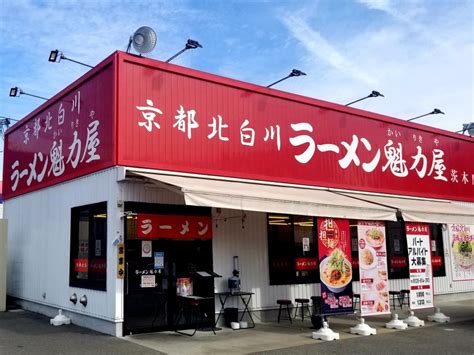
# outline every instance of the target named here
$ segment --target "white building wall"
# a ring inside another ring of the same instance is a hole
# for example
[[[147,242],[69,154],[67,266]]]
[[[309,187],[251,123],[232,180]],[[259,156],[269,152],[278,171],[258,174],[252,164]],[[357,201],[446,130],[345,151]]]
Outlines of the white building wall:
[[[89,315],[112,322],[119,322],[123,319],[122,308],[122,281],[116,278],[117,263],[116,249],[111,242],[121,233],[120,212],[117,206],[117,173],[115,167],[97,173],[36,191],[10,199],[5,202],[5,216],[9,221],[9,241],[7,291],[9,295],[28,301],[80,314]],[[71,208],[78,206],[101,202],[108,201],[107,246],[107,292],[73,287],[69,287]],[[88,301],[87,308],[78,302],[75,306],[69,299],[74,292],[79,298],[86,294]]]

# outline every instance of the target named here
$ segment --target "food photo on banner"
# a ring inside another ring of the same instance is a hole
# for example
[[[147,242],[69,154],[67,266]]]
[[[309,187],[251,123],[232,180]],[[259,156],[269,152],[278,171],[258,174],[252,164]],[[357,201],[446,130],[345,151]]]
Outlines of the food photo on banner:
[[[474,225],[450,224],[448,225],[449,233],[450,257],[451,261],[452,277],[454,281],[463,281],[474,280]]]
[[[351,239],[349,231],[349,221],[344,219],[318,218],[318,238],[321,286],[321,292],[322,302],[321,309],[323,315],[344,314],[353,312],[352,297],[352,277],[351,254]]]
[[[410,309],[417,309],[433,307],[433,289],[430,240],[430,229],[428,224],[416,223],[406,223],[406,232],[408,251],[408,255],[410,282]]]
[[[357,225],[358,237],[359,266],[360,278],[360,308],[362,316],[385,314],[390,314],[388,276],[385,224],[380,222],[370,221],[359,221]]]

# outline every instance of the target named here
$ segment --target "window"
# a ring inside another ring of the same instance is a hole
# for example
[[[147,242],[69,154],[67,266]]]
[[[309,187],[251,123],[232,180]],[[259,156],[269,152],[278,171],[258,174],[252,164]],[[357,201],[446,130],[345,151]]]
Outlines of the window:
[[[431,224],[430,227],[431,254],[432,262],[433,276],[435,277],[442,276],[446,276],[445,266],[444,259],[444,253],[442,231],[442,224]]]
[[[70,262],[70,286],[101,290],[106,290],[106,282],[107,222],[107,202],[77,207],[71,209],[71,239]]]
[[[387,255],[389,279],[394,279],[409,278],[408,252],[405,228],[405,224],[399,221],[397,222],[386,222]]]
[[[316,221],[315,217],[284,215],[276,215],[270,214],[267,219],[268,223],[269,260],[270,280],[270,285],[315,283],[319,281],[318,259]]]

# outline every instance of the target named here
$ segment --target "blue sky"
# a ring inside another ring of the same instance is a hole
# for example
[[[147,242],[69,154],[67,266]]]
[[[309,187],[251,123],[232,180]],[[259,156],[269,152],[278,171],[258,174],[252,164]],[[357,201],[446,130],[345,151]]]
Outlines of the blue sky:
[[[30,93],[50,97],[86,72],[87,68],[69,62],[51,63],[47,61],[50,50],[58,48],[71,58],[94,65],[116,50],[125,50],[130,36],[137,28],[147,24],[157,32],[158,45],[148,56],[155,59],[165,60],[181,49],[188,38],[198,40],[205,48],[185,52],[173,63],[265,86],[285,76],[294,68],[304,71],[308,76],[289,79],[277,85],[278,89],[343,104],[367,95],[374,89],[386,96],[356,103],[359,108],[403,119],[407,119],[439,108],[447,114],[422,118],[417,122],[451,131],[462,129],[462,124],[474,121],[474,0],[399,1],[383,0],[254,0],[228,1],[208,0],[171,1],[149,0],[122,1],[22,0],[0,0],[0,115],[20,119],[40,105],[42,100],[26,96],[11,99],[8,95],[10,87],[17,86]]]

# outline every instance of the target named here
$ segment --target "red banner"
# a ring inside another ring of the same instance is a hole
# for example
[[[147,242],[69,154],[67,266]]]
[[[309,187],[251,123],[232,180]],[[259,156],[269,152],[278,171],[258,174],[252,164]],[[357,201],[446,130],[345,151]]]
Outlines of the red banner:
[[[435,266],[442,266],[443,264],[443,260],[442,256],[432,256],[432,265]]]
[[[321,280],[322,314],[338,314],[349,313],[353,311],[352,298],[352,278],[351,255],[351,237],[349,231],[349,221],[344,219],[317,218],[318,230],[318,240],[320,276]]]
[[[212,221],[210,216],[171,215],[139,214],[137,216],[137,238],[144,239],[170,238],[173,239],[208,239],[212,238]]]
[[[393,268],[397,268],[406,267],[407,265],[407,258],[405,257],[390,257],[390,267]]]

